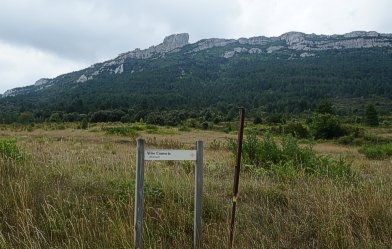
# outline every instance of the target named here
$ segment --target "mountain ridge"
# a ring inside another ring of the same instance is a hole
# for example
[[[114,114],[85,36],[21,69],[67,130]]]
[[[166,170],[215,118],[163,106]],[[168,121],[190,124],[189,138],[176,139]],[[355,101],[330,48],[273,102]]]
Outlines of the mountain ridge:
[[[313,52],[318,51],[362,48],[385,47],[392,48],[392,34],[385,34],[374,31],[353,31],[345,34],[324,35],[308,34],[295,31],[291,31],[276,37],[257,36],[248,38],[230,39],[215,38],[203,39],[193,43],[189,43],[189,33],[173,34],[165,37],[162,43],[142,50],[138,49],[120,54],[116,58],[95,64],[89,67],[75,72],[81,72],[76,80],[72,81],[75,83],[84,83],[92,80],[97,76],[103,73],[119,75],[124,72],[124,62],[128,59],[144,60],[154,58],[164,57],[166,54],[179,52],[183,47],[188,45],[194,47],[187,53],[195,53],[217,47],[225,47],[231,44],[238,44],[239,46],[221,53],[223,58],[228,59],[240,53],[259,54],[264,52],[260,46],[268,46],[265,50],[266,53],[273,53],[280,50],[285,49],[296,51],[304,51],[299,56],[303,58],[315,56]],[[14,88],[6,91],[1,97],[10,97],[34,91],[39,91],[52,86],[68,73],[57,76],[52,79],[44,78],[37,80],[35,84],[24,87]],[[252,48],[241,48],[242,45],[257,46]],[[136,72],[136,70],[131,69],[131,71]]]
[[[138,49],[120,54],[116,58],[95,64],[85,69],[61,75],[52,79],[40,79],[34,85],[9,91],[7,96],[0,99],[0,122],[10,123],[28,119],[40,122],[50,120],[51,115],[60,116],[62,120],[72,121],[87,117],[94,121],[118,121],[133,122],[144,120],[150,123],[173,125],[195,118],[212,122],[232,119],[237,112],[236,106],[244,106],[252,116],[269,115],[276,113],[287,115],[305,115],[315,109],[321,99],[334,103],[339,114],[360,116],[364,105],[374,104],[380,112],[388,114],[392,109],[392,35],[374,32],[356,31],[341,35],[320,35],[289,32],[277,37],[257,37],[233,39],[212,38],[190,43],[188,34],[184,33],[168,36],[160,44],[144,49]]]

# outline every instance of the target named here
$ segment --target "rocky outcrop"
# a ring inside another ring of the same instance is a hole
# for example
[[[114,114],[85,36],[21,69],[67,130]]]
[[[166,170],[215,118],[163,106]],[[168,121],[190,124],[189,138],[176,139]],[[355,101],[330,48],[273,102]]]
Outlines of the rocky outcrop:
[[[150,58],[155,55],[163,55],[167,53],[182,47],[189,44],[189,34],[185,33],[181,34],[175,34],[165,37],[164,41],[160,44],[156,46],[151,46],[150,48],[142,50],[136,49],[133,51],[125,53],[119,55],[116,59],[105,62],[98,70],[96,70],[89,75],[84,74],[80,76],[78,80],[75,81],[78,83],[82,83],[93,79],[93,77],[105,72],[111,74],[122,74],[124,71],[124,61],[130,58],[135,59],[146,59]]]
[[[320,51],[334,49],[347,49],[360,48],[383,47],[392,47],[392,40],[388,36],[380,34],[376,32],[372,31],[368,32],[362,31],[355,31],[340,36],[338,35],[327,36],[323,35],[318,36],[313,34],[309,35],[303,33],[297,32],[291,32],[283,34],[280,39],[285,41],[289,49],[297,50],[310,51]]]
[[[243,38],[238,39],[238,42],[241,44],[258,45],[265,45],[269,43],[273,42],[277,40],[277,38],[270,38],[263,36],[257,36],[259,37]]]
[[[51,79],[46,78],[42,78],[38,80],[37,80],[34,85],[37,86],[44,85],[50,82]]]
[[[233,57],[236,53],[245,53],[254,54],[258,54],[262,53],[262,50],[258,48],[253,48],[249,49],[245,48],[237,47],[230,51],[226,51],[223,55],[222,57],[227,58],[225,59]]]
[[[181,34],[175,34],[165,37],[163,43],[155,47],[155,52],[158,53],[162,53],[169,52],[175,49],[180,48],[184,46],[189,44],[189,34],[185,33]]]
[[[272,53],[276,51],[280,50],[284,48],[283,46],[272,46],[268,48],[267,49],[267,53]]]
[[[121,65],[116,68],[114,72],[116,74],[122,74],[124,72],[124,68],[122,63]]]
[[[87,76],[83,74],[83,75],[80,76],[76,82],[79,83],[83,83],[87,81],[88,79],[88,77]]]
[[[262,52],[263,51],[259,48],[251,48],[251,50],[250,48],[248,52],[251,54],[261,54]]]
[[[307,34],[300,32],[289,32],[277,37],[271,37],[271,38],[262,36],[249,38],[241,38],[235,41],[243,45],[250,45],[269,46],[266,48],[253,48],[253,50],[249,50],[249,53],[261,53],[261,49],[265,49],[267,53],[273,53],[277,51],[287,49],[299,51],[305,51],[299,55],[302,58],[311,57],[316,55],[311,51],[318,51],[342,49],[369,48],[376,47],[388,47],[392,48],[392,36],[388,34],[380,34],[374,31],[367,32],[365,31],[356,31],[341,35],[325,35]],[[215,39],[201,41],[196,49],[192,50],[195,52],[216,46],[224,46],[232,43],[233,40]],[[234,50],[226,51],[223,55],[224,58],[231,58],[239,51]],[[279,44],[279,41],[284,41],[286,46]]]
[[[296,32],[289,32],[280,36],[280,39],[286,41],[286,44],[290,46],[294,44],[303,42],[305,39],[305,35],[304,33]]]
[[[175,34],[165,37],[164,42],[156,46],[153,46],[147,49],[143,50],[137,49],[133,51],[126,53],[122,54],[117,58],[122,59],[130,58],[141,59],[146,59],[151,57],[156,54],[161,54],[166,53],[189,44],[189,34],[185,33],[181,33],[183,34]]]
[[[370,32],[362,31],[355,31],[342,35],[346,38],[364,37],[376,37],[380,36],[380,34],[374,31],[368,31]]]
[[[8,97],[15,96],[19,91],[18,92],[19,88],[14,88],[16,89],[12,89],[8,90],[5,92],[4,93],[2,96],[3,97]]]
[[[214,47],[221,47],[237,42],[236,40],[232,39],[227,39],[211,38],[213,39],[208,39],[202,40],[196,43],[197,47],[192,50],[192,52],[198,52],[203,50],[210,49]]]
[[[302,58],[310,57],[314,57],[315,55],[316,54],[305,52],[303,53],[301,53],[300,56]]]

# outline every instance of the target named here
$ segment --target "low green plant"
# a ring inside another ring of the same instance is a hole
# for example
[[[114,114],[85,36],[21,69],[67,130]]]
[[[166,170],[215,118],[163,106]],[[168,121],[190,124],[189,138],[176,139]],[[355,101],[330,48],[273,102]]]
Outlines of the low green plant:
[[[123,136],[136,137],[138,134],[136,130],[132,127],[127,127],[120,126],[116,127],[106,127],[102,128],[103,132],[104,130],[106,134],[111,135],[118,135]]]
[[[342,158],[337,160],[326,156],[321,156],[317,155],[310,144],[305,145],[299,145],[298,140],[290,135],[284,136],[277,143],[270,133],[266,133],[262,140],[257,137],[255,133],[251,133],[246,136],[243,145],[243,161],[245,165],[252,165],[247,167],[255,170],[255,172],[259,172],[258,168],[263,168],[279,178],[290,178],[295,177],[298,173],[302,172],[306,174],[327,176],[333,178],[353,175],[350,164]]]
[[[186,126],[183,125],[179,127],[178,130],[181,131],[186,132],[190,132],[191,130],[192,129]]]
[[[4,140],[0,140],[0,158],[7,160],[21,161],[25,159],[25,155],[22,151],[18,146],[15,139],[8,139]]]
[[[211,143],[210,141],[209,147],[210,149],[215,150],[219,150],[222,146],[222,145],[221,141],[214,139]]]
[[[343,126],[343,127],[345,131],[346,135],[341,137],[337,140],[338,143],[346,145],[357,145],[357,146],[369,144],[384,144],[391,143],[392,139],[389,137],[377,135],[366,131],[363,127],[348,125]]]
[[[359,150],[359,152],[363,154],[369,159],[373,159],[378,160],[385,159],[391,157],[392,157],[392,143],[387,143],[389,144],[367,145],[363,145]]]

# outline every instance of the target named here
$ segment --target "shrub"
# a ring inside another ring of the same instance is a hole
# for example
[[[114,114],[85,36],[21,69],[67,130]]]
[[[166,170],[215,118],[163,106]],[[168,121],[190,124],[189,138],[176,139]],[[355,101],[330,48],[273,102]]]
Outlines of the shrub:
[[[81,129],[87,129],[88,127],[88,122],[86,118],[83,118],[81,124],[80,125]]]
[[[378,126],[379,124],[378,112],[377,111],[374,106],[375,105],[367,105],[365,108],[365,121],[367,125],[372,126]]]
[[[286,125],[282,126],[282,133],[289,134],[290,134],[295,137],[300,138],[308,138],[310,135],[308,128],[306,126],[299,122],[291,122]]]
[[[6,140],[0,140],[0,158],[7,160],[11,160],[20,161],[24,160],[25,157],[24,154],[18,146],[17,147],[16,140],[10,139]]]
[[[385,159],[391,157],[392,157],[392,143],[388,143],[390,144],[369,145],[363,145],[359,150],[360,153],[364,154],[367,158],[372,159]]]
[[[262,121],[261,117],[258,116],[254,118],[253,123],[253,124],[258,125],[256,124],[261,124],[262,122]]]
[[[313,119],[313,121],[311,127],[313,131],[315,139],[328,139],[337,138],[342,136],[345,135],[345,132],[336,116],[331,114],[316,114]]]
[[[324,100],[320,102],[317,108],[316,112],[322,114],[334,114],[335,112],[334,108],[332,103],[326,100]]]

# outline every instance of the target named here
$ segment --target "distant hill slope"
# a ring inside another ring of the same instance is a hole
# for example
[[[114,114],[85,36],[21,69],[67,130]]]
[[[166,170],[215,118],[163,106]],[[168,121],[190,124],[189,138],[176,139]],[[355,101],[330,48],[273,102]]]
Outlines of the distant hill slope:
[[[270,112],[293,112],[298,113],[312,108],[320,99],[332,99],[347,106],[351,111],[361,107],[365,101],[377,101],[387,109],[392,101],[392,34],[358,31],[342,35],[334,35],[330,36],[290,32],[277,37],[258,37],[234,39],[206,39],[190,44],[188,34],[177,34],[166,37],[162,44],[143,50],[139,49],[119,55],[116,59],[93,65],[83,70],[62,75],[52,79],[41,79],[31,86],[9,90],[0,98],[0,106],[2,113],[11,113],[49,111],[58,111],[68,113],[91,113],[100,110],[119,109],[150,112],[154,111],[175,110],[200,111],[206,109],[213,109],[225,113],[239,105],[255,110]]]

